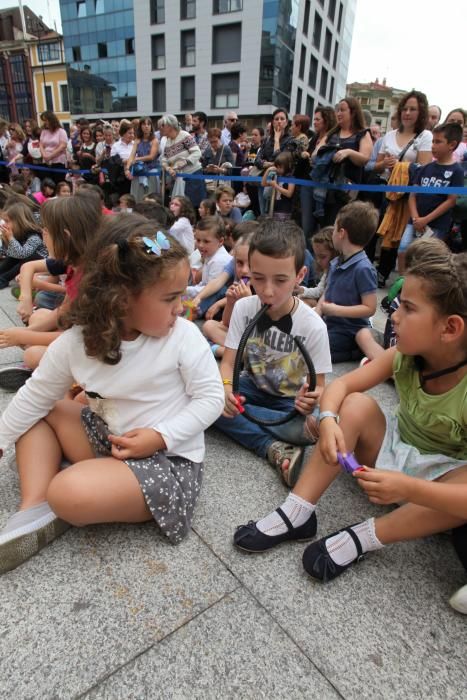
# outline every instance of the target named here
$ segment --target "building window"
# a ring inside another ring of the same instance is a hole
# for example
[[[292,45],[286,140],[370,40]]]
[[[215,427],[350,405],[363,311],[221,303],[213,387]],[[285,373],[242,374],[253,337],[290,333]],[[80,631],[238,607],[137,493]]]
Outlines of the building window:
[[[313,44],[319,51],[320,47],[322,28],[322,19],[320,15],[315,11],[314,21],[313,38]]]
[[[342,31],[341,30],[341,28],[343,13],[343,6],[342,1],[339,6],[338,22],[337,27],[338,32]]]
[[[166,83],[165,79],[153,79],[153,113],[162,113],[166,111]]]
[[[158,24],[165,23],[165,0],[150,0],[150,20],[151,24]]]
[[[216,64],[220,63],[237,62],[241,61],[241,23],[222,25],[213,27],[213,46],[212,63]]]
[[[195,76],[185,76],[181,78],[181,110],[194,110],[195,106]]]
[[[368,105],[369,103],[369,98],[367,97],[361,97],[360,100],[361,105]]]
[[[86,4],[85,0],[78,0],[76,4],[78,18],[82,18],[87,16],[86,9]]]
[[[107,49],[107,44],[104,42],[99,42],[97,46],[98,48],[98,57],[101,58],[107,58],[108,54]]]
[[[81,57],[81,47],[79,46],[72,48],[73,61],[76,62],[78,62],[82,60]]]
[[[95,14],[103,14],[104,12],[104,0],[95,0]]]
[[[212,75],[212,108],[217,109],[238,108],[239,104],[239,73],[232,73],[226,74],[225,73]]]
[[[21,122],[30,117],[33,111],[30,86],[28,79],[26,56],[21,53],[11,54],[9,60],[12,84],[12,95],[11,97],[15,104],[16,108],[16,119]],[[5,95],[4,82],[0,89],[0,100],[1,100],[2,91]]]
[[[195,30],[187,30],[181,32],[181,67],[190,67],[195,66],[196,62],[196,53],[195,34]]]
[[[324,58],[329,62],[330,62],[332,43],[332,33],[328,30],[330,29],[326,29],[325,37],[324,52]]]
[[[321,72],[320,91],[320,95],[325,98],[326,98],[327,90],[328,72],[323,66]]]
[[[193,19],[196,17],[196,0],[181,0],[180,5],[180,20]]]
[[[306,0],[305,3],[304,15],[303,26],[303,35],[308,36],[309,23],[310,13],[310,0]]]
[[[339,48],[339,44],[336,40],[334,47],[333,66],[334,69],[336,69],[337,64],[338,52]]]
[[[69,100],[68,85],[64,84],[61,84],[60,87],[61,107],[61,111],[64,112],[69,112]]]
[[[302,90],[303,89],[299,88],[297,89],[296,106],[295,113],[297,114],[301,114],[302,96]]]
[[[334,100],[333,99],[334,90],[335,80],[333,76],[331,79],[330,85],[329,96],[329,102],[333,103]]]
[[[333,22],[334,22],[335,17],[336,5],[336,0],[329,0],[328,12],[328,16],[332,23]]]
[[[132,55],[135,53],[135,49],[134,38],[127,38],[125,41],[125,51],[126,55]]]
[[[310,60],[309,79],[309,86],[314,89],[316,88],[318,69],[318,60],[312,55]]]
[[[54,111],[53,96],[52,90],[52,86],[48,85],[44,85],[45,100],[46,110],[53,111]]]
[[[385,105],[385,101],[384,98],[379,98],[378,101],[378,109],[379,111],[384,110]]]
[[[152,70],[163,70],[166,68],[165,49],[165,35],[161,34],[162,35],[154,35],[151,37],[152,49]]]
[[[38,57],[40,62],[57,61],[61,60],[60,47],[59,43],[47,43],[43,44],[38,44]]]
[[[242,9],[242,0],[214,0],[213,5],[213,14],[221,14],[239,11],[243,10]]]
[[[306,47],[302,44],[301,51],[300,59],[299,72],[299,77],[302,81],[304,77],[305,66],[306,56]]]
[[[311,118],[313,117],[314,109],[314,102],[313,98],[309,95],[307,95],[306,106],[306,111],[305,113]]]

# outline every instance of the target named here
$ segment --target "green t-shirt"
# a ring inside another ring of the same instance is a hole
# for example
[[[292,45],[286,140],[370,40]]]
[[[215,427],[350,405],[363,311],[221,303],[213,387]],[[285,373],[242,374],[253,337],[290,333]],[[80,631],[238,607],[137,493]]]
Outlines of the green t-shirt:
[[[403,442],[415,446],[422,454],[442,454],[457,459],[467,459],[467,375],[452,389],[440,395],[427,394],[421,386],[419,374],[412,356],[405,356],[397,351],[393,363],[395,384],[401,401],[397,411],[399,431]]]

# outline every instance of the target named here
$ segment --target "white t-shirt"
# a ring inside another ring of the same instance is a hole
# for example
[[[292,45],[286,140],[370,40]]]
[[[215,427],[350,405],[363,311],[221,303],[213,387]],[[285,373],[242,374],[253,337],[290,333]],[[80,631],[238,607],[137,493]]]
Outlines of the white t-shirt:
[[[169,231],[172,236],[182,245],[185,247],[189,255],[194,251],[194,239],[193,228],[188,218],[186,217],[180,217],[172,226]]]
[[[261,335],[253,332],[246,345],[244,361],[245,369],[260,390],[273,395],[295,397],[305,381],[307,372],[305,363],[299,350],[293,340],[293,336],[298,336],[302,341],[309,354],[315,368],[316,374],[324,374],[332,371],[328,334],[326,325],[319,315],[299,299],[298,304],[292,316],[292,329],[290,335],[273,326]],[[242,334],[248,324],[261,307],[261,301],[257,295],[238,300],[235,304],[231,318],[225,346],[234,350],[238,348]]]
[[[119,155],[122,161],[127,161],[131,154],[133,147],[134,142],[126,143],[120,139],[113,144],[111,150],[111,156]]]
[[[204,261],[202,269],[202,275],[201,282],[196,285],[187,287],[186,294],[190,297],[195,297],[201,290],[205,286],[212,280],[219,276],[223,271],[226,264],[231,260],[231,256],[225,248],[224,246],[221,246],[214,255]]]
[[[86,355],[81,330],[78,326],[66,331],[49,346],[40,364],[31,377],[15,396],[0,419],[0,449],[14,442],[49,412],[75,381],[87,391],[91,409],[107,423],[112,434],[121,435],[134,428],[152,428],[163,436],[167,446],[166,454],[180,456],[195,462],[202,462],[204,455],[204,432],[220,415],[224,406],[224,391],[217,365],[208,344],[194,323],[178,318],[172,331],[162,339],[141,335],[133,341],[123,341],[121,345],[122,357],[117,365],[109,365]]]
[[[415,162],[419,152],[431,152],[432,140],[432,132],[428,130],[424,130],[416,137],[413,144],[407,150],[403,158],[403,162]],[[397,142],[396,137],[398,130],[392,130],[384,136],[379,153],[382,154],[386,153],[397,158],[403,149]]]

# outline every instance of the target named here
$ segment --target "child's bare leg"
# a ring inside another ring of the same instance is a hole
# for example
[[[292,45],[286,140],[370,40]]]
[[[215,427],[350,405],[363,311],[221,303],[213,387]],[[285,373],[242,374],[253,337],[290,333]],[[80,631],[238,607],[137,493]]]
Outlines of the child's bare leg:
[[[93,453],[81,422],[80,417],[82,406],[73,402],[61,401],[45,419],[39,422],[19,439],[16,445],[16,454],[21,492],[21,511],[46,500],[47,490],[51,481],[58,472],[63,455],[72,462],[93,457]]]
[[[340,418],[339,425],[344,434],[346,447],[348,452],[355,451],[356,457],[360,464],[370,466],[374,465],[385,435],[386,423],[384,415],[374,399],[366,395],[358,393],[354,393],[347,396],[342,404],[339,414]],[[330,465],[325,462],[320,452],[319,441],[292,492],[310,503],[316,504],[321,496],[336,477],[340,470],[339,465]]]
[[[375,530],[380,543],[386,544],[420,538],[448,530],[462,525],[465,521],[452,515],[421,506],[409,503],[375,520]],[[442,477],[437,481],[455,483],[467,483],[467,466],[457,468]]]
[[[207,320],[203,325],[203,333],[206,337],[206,338],[212,342],[224,346],[225,340],[227,334],[228,328],[218,321],[212,320]]]
[[[54,512],[62,519],[76,526],[82,526],[95,523],[116,522],[143,522],[152,519],[137,479],[125,463],[117,459],[111,457],[82,461],[57,474],[50,484],[46,498]]]
[[[23,360],[26,366],[33,370],[39,365],[40,361],[47,350],[47,346],[29,346],[25,351],[23,356]]]
[[[57,329],[57,315],[55,310],[43,309],[36,309],[29,319],[28,328],[32,330],[49,331]]]
[[[355,337],[355,341],[365,356],[370,360],[375,359],[379,355],[385,352],[384,348],[376,342],[371,332],[368,328],[364,328],[357,332]]]

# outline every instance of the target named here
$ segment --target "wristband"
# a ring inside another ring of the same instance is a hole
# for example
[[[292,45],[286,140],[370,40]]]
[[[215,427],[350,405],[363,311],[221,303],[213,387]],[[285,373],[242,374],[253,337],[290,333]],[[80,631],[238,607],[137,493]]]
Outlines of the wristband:
[[[333,418],[336,422],[338,425],[339,421],[339,416],[335,413],[331,411],[323,411],[319,413],[319,423],[325,418]]]
[[[223,378],[222,381],[224,386],[225,385],[232,385],[232,380]]]

